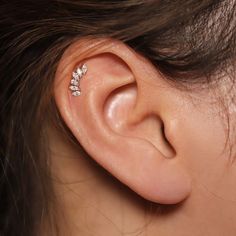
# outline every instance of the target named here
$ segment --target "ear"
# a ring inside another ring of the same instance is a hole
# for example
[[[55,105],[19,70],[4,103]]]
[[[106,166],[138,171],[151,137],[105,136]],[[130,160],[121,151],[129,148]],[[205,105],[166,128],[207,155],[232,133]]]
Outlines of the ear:
[[[165,132],[168,121],[160,112],[162,100],[162,94],[158,95],[158,81],[164,80],[150,62],[121,42],[112,39],[92,40],[85,39],[74,43],[66,50],[58,66],[55,78],[55,99],[60,113],[65,123],[86,151],[93,159],[114,176],[138,194],[150,201],[166,204],[174,204],[182,201],[189,196],[191,189],[190,177],[181,162],[181,158],[176,151]],[[73,96],[69,87],[73,72],[81,64],[86,64],[88,70],[81,80],[81,96]]]

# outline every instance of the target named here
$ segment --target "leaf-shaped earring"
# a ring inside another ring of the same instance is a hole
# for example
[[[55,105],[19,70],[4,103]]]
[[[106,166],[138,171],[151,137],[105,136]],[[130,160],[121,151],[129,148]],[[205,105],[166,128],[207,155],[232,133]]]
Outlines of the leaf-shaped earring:
[[[87,67],[84,63],[81,67],[79,67],[74,71],[73,71],[72,75],[72,79],[71,79],[69,88],[71,91],[73,96],[79,96],[81,95],[80,82],[80,81],[85,74],[86,74],[87,70]]]

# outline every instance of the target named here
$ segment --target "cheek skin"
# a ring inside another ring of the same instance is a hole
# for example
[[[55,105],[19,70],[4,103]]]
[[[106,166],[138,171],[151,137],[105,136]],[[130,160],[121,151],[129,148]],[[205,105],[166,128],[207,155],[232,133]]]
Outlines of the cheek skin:
[[[235,165],[231,165],[229,145],[226,146],[227,134],[227,117],[223,117],[227,111],[224,111],[223,103],[218,102],[227,96],[219,90],[215,91],[208,88],[202,89],[200,88],[193,91],[180,90],[174,86],[171,86],[163,80],[158,80],[141,86],[149,86],[150,91],[148,103],[153,107],[163,120],[165,128],[165,135],[167,139],[172,146],[176,153],[176,158],[179,158],[186,167],[192,179],[193,187],[194,192],[198,191],[198,196],[206,194],[211,197],[236,202],[236,190],[235,186],[236,176],[236,172]],[[234,132],[233,124],[236,124],[236,117],[231,108],[230,113],[230,120],[231,124],[230,129]],[[233,136],[231,141],[234,141]]]
[[[227,127],[219,114],[220,106],[219,104],[217,109],[217,104],[212,105],[208,96],[208,99],[199,100],[197,104],[193,104],[191,100],[187,98],[183,98],[182,104],[185,104],[172,116],[176,117],[175,125],[175,143],[178,155],[183,158],[182,159],[193,179],[193,182],[196,188],[202,188],[210,194],[214,195],[217,197],[230,200],[234,199],[236,192],[234,187],[236,178],[234,168],[229,165],[230,160],[229,151],[229,146],[225,147],[227,136]]]

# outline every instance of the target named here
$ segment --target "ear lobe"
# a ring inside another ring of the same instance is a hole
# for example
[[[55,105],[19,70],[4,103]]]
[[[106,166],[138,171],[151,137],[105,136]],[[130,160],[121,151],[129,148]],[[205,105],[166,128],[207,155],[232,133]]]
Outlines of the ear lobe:
[[[161,128],[162,121],[158,114],[153,114],[153,110],[146,105],[142,107],[142,97],[146,89],[147,94],[151,92],[150,88],[141,85],[141,81],[147,79],[144,68],[149,67],[148,69],[153,70],[147,63],[147,62],[126,46],[116,41],[110,43],[111,47],[102,48],[83,60],[88,68],[88,72],[81,81],[82,96],[78,97],[73,97],[68,89],[72,73],[75,68],[67,65],[76,65],[80,61],[73,61],[73,56],[68,57],[66,53],[59,64],[55,80],[55,97],[58,108],[66,124],[77,139],[90,156],[113,175],[130,188],[137,193],[148,200],[160,203],[169,204],[174,204],[183,201],[190,193],[191,189],[190,178],[183,167],[171,148],[164,140]],[[75,51],[70,48],[69,50],[79,54],[79,51]],[[132,119],[136,113],[135,121]],[[70,46],[76,48],[76,44]]]

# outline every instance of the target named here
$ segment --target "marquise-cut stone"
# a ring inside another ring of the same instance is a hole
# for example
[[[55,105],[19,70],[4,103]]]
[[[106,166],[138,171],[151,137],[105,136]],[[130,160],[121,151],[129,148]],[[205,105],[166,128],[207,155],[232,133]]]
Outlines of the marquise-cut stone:
[[[80,76],[77,74],[79,73],[73,72],[72,77],[73,75],[73,78],[77,80],[77,78],[78,80]]]
[[[76,91],[71,94],[74,96],[80,96],[81,94],[81,92],[80,91]]]
[[[75,79],[72,79],[71,82],[71,84],[76,86],[77,85],[79,84],[79,81]]]
[[[87,66],[84,64],[81,69],[84,75],[87,71]]]
[[[77,73],[79,78],[81,78],[83,74],[83,72],[79,67],[76,71],[76,73]]]
[[[69,88],[71,89],[69,90],[76,91],[80,89],[76,86],[70,86]]]

